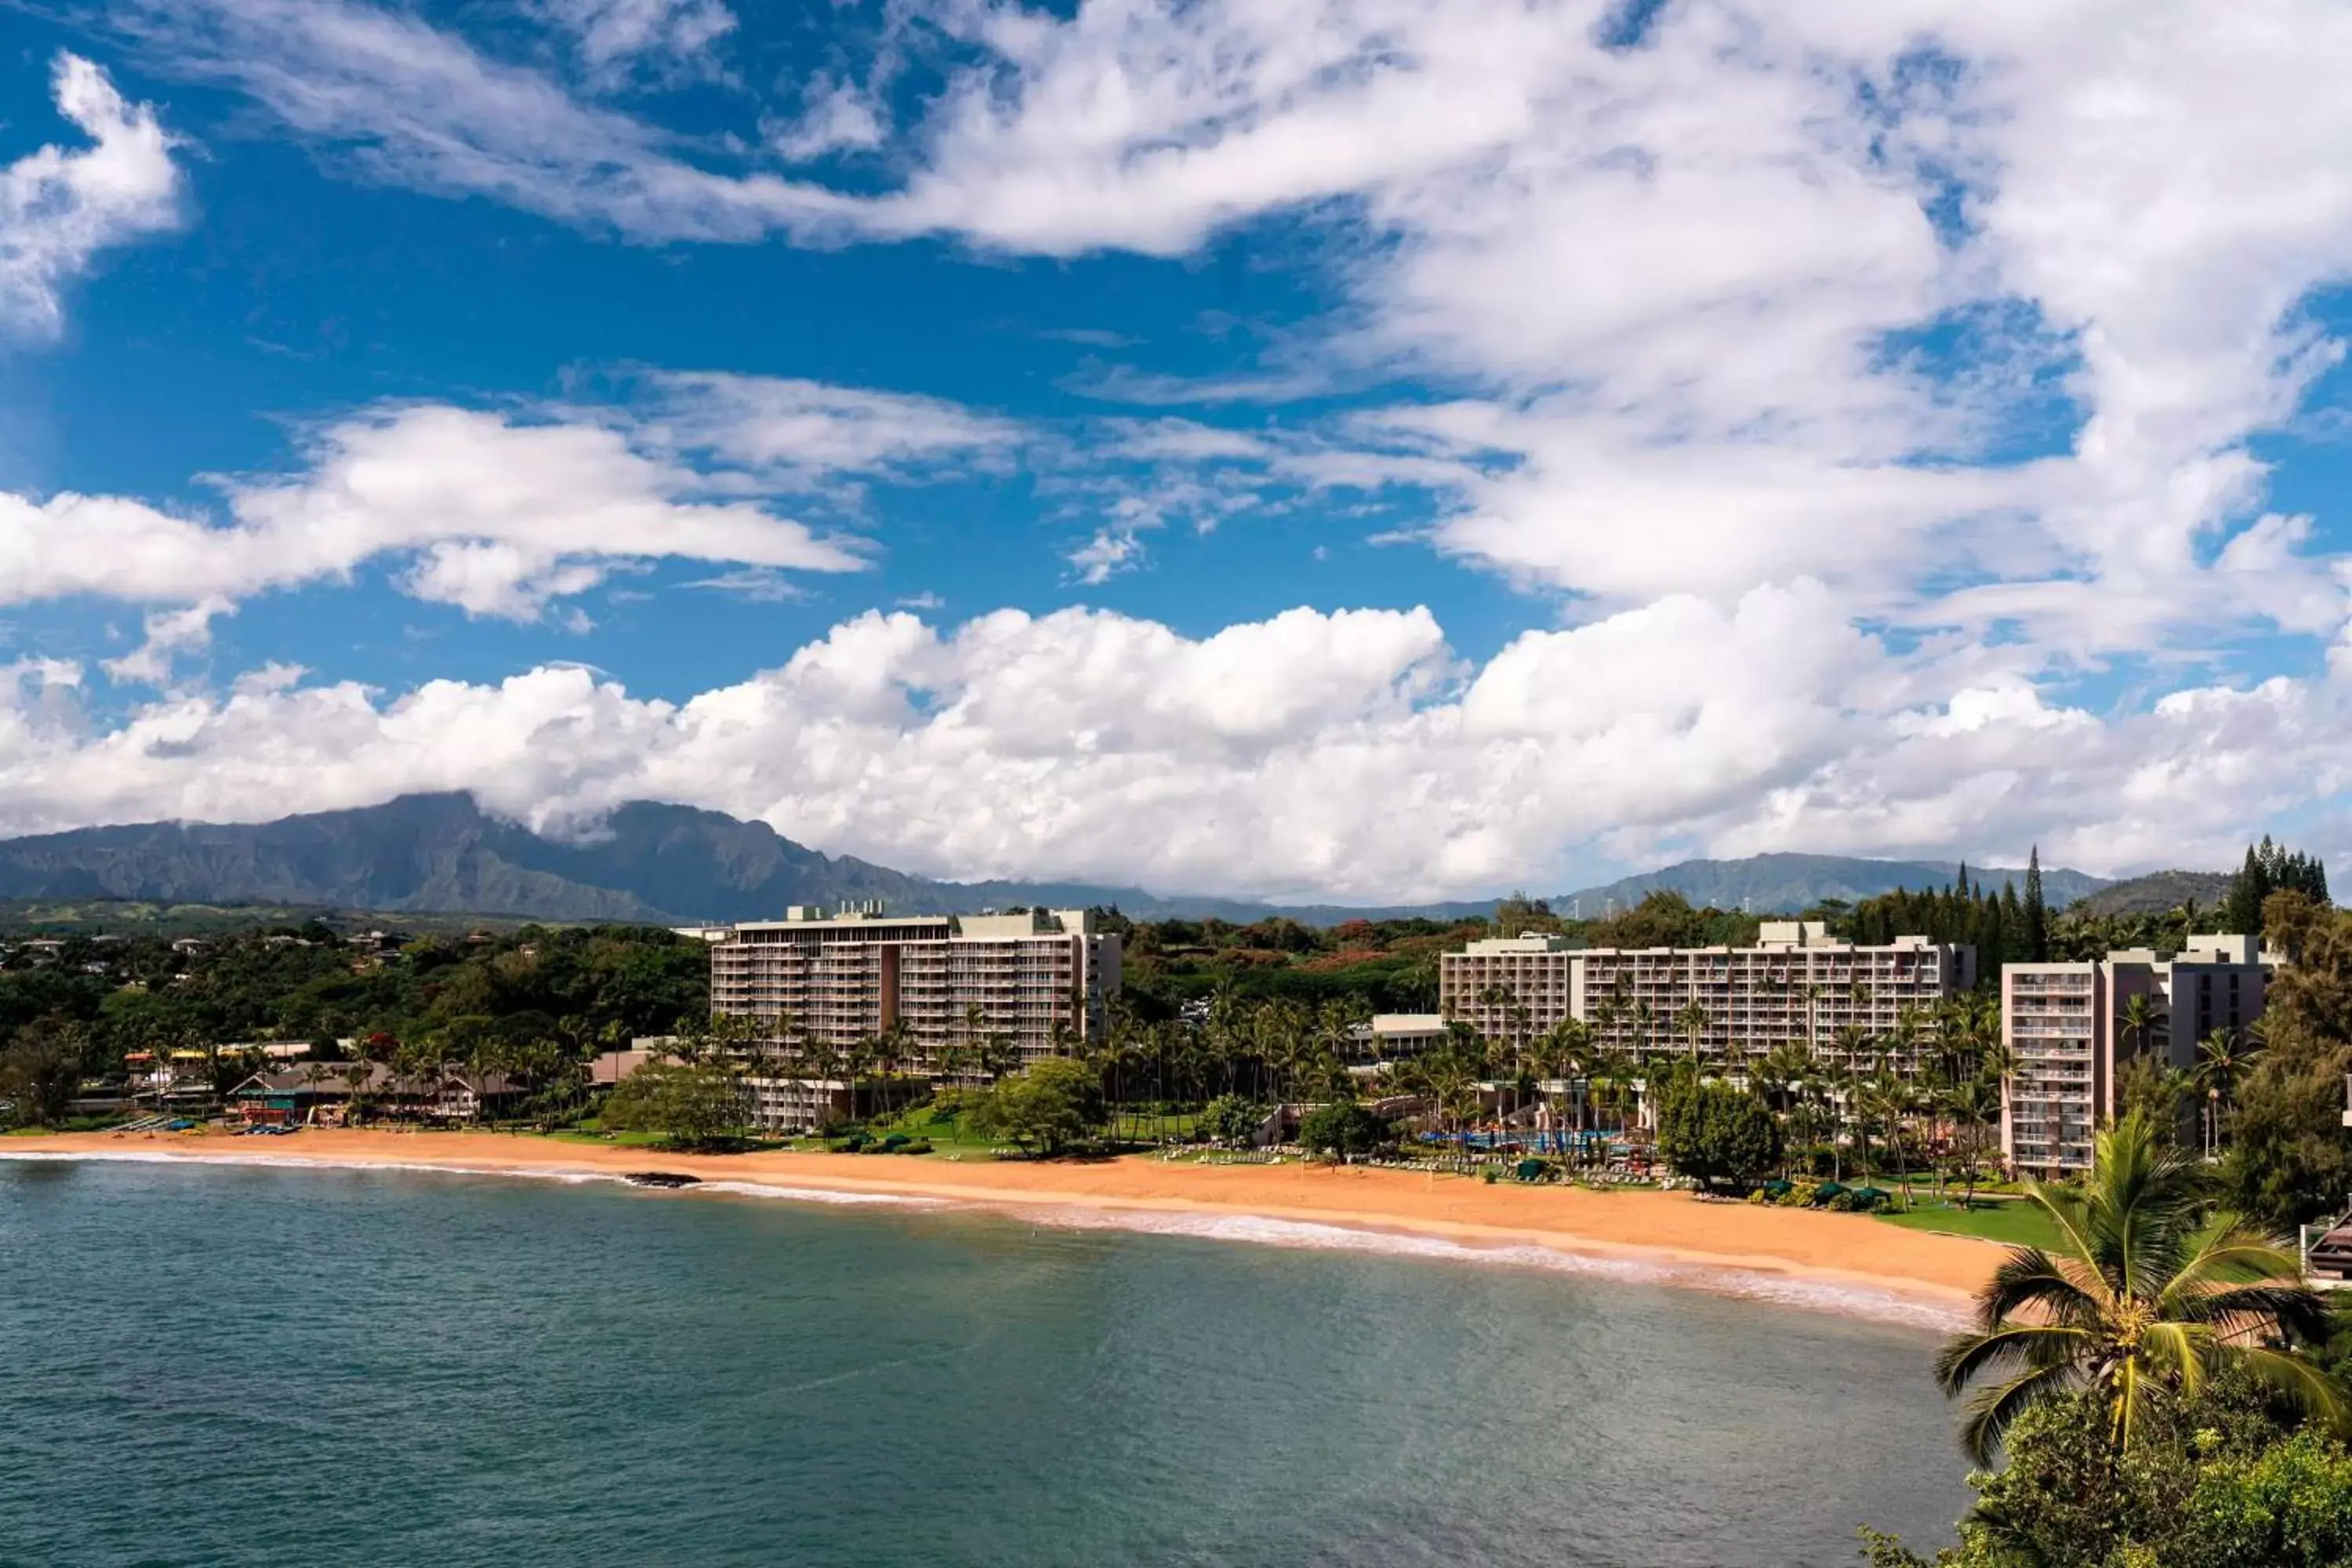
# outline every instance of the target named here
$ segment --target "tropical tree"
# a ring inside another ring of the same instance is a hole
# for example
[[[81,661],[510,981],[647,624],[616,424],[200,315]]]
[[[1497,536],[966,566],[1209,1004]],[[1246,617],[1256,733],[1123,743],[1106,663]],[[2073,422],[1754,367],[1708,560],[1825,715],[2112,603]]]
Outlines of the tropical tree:
[[[1692,1062],[1696,1063],[1700,1057],[1702,1037],[1711,1020],[1711,1016],[1703,1004],[1694,997],[1675,1014],[1674,1021],[1676,1027],[1684,1036],[1688,1044]]]
[[[2022,1412],[2077,1389],[2095,1390],[2109,1418],[2116,1449],[2124,1453],[2152,1400],[2166,1392],[2195,1394],[2223,1367],[2239,1368],[2305,1410],[2341,1423],[2347,1408],[2343,1389],[2293,1347],[2325,1341],[2330,1316],[2317,1294],[2303,1283],[2296,1254],[2231,1215],[2214,1220],[2195,1165],[2164,1150],[2147,1119],[2133,1112],[2098,1134],[2093,1170],[2081,1186],[2024,1182],[2028,1197],[2057,1227],[2063,1242],[2055,1253],[2035,1247],[2014,1247],[1977,1299],[1977,1325],[1948,1341],[1937,1360],[1936,1376],[1948,1396],[1990,1379],[1968,1407],[1960,1439],[1975,1461],[1989,1467],[2005,1432]]]
[[[2207,1151],[2209,1158],[2218,1153],[2221,1142],[2221,1130],[2226,1113],[2234,1106],[2237,1088],[2261,1054],[2261,1044],[2242,1030],[2216,1029],[2198,1043],[2194,1082],[2206,1100]]]
[[[1679,1173],[1698,1178],[1711,1188],[1719,1181],[1745,1182],[1760,1176],[1778,1163],[1780,1149],[1778,1126],[1768,1109],[1752,1094],[1728,1086],[1686,1077],[1668,1086],[1661,1094],[1657,1140],[1658,1153]]]
[[[1098,1075],[1084,1063],[1056,1057],[1040,1061],[981,1095],[968,1124],[983,1137],[1004,1137],[1022,1148],[1053,1158],[1100,1128],[1105,1110]]]
[[[1394,1134],[1388,1121],[1354,1101],[1336,1101],[1307,1112],[1300,1121],[1300,1144],[1309,1154],[1328,1153],[1345,1164],[1352,1155],[1370,1153],[1394,1142]]]
[[[0,1052],[0,1097],[14,1102],[18,1119],[36,1126],[55,1127],[65,1121],[83,1071],[83,1051],[79,1038],[69,1030],[41,1025],[25,1027],[5,1052]]]
[[[1964,1182],[1964,1208],[1972,1207],[1983,1150],[1985,1131],[2000,1119],[2001,1100],[1999,1081],[1979,1072],[1944,1089],[1940,1097],[1943,1112],[1950,1118],[1957,1132]]]
[[[606,1126],[617,1130],[641,1130],[658,1133],[674,1145],[688,1148],[708,1147],[723,1142],[744,1124],[746,1105],[740,1080],[728,1066],[699,1057],[691,1061],[648,1061],[618,1085],[605,1102],[603,1120]]]
[[[2168,1031],[2168,1019],[2161,1002],[2143,992],[2127,997],[2116,1015],[2118,1032],[2131,1042],[2133,1056],[2147,1054],[2155,1041],[2165,1037]]]

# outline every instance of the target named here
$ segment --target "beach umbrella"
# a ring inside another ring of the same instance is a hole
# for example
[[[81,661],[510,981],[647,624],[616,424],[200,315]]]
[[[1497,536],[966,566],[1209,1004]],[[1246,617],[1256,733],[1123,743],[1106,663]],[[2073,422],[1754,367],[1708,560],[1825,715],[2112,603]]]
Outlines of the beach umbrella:
[[[1815,1189],[1812,1201],[1818,1204],[1826,1203],[1849,1190],[1835,1181],[1828,1181],[1822,1184]]]

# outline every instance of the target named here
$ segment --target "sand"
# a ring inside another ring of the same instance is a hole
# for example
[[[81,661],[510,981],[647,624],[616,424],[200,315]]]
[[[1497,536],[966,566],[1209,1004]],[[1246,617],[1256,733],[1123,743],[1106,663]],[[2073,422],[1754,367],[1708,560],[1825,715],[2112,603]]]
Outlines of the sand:
[[[1911,1231],[1864,1216],[1701,1200],[1687,1194],[1487,1184],[1460,1176],[1305,1164],[1210,1166],[1138,1156],[1099,1162],[961,1162],[784,1152],[697,1156],[502,1133],[308,1129],[288,1138],[96,1133],[0,1139],[0,1156],[21,1153],[163,1156],[247,1162],[429,1166],[486,1173],[614,1175],[650,1169],[688,1173],[708,1181],[985,1205],[1148,1229],[1187,1228],[1170,1216],[1250,1218],[1317,1231],[1226,1232],[1300,1244],[1327,1226],[1381,1237],[1429,1238],[1518,1261],[1533,1247],[1563,1259],[1612,1260],[1651,1266],[1634,1276],[1867,1311],[1872,1299],[1915,1307],[1921,1321],[1955,1321],[2004,1255],[2000,1247],[1979,1240]]]

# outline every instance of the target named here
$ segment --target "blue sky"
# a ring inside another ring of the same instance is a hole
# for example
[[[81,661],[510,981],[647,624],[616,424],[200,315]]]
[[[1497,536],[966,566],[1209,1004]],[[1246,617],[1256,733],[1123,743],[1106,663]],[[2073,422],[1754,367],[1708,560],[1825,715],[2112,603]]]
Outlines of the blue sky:
[[[641,795],[761,816],[799,840],[940,875],[1087,877],[1182,889],[1379,900],[1562,887],[1679,856],[1778,849],[2058,860],[2101,871],[2211,863],[2265,829],[2329,851],[2344,834],[2346,324],[2352,205],[2333,173],[2352,119],[2318,70],[2346,19],[2300,0],[2236,13],[2069,0],[2028,17],[1670,3],[1630,47],[1604,5],[1385,0],[1338,13],[1300,0],[753,7],[714,0],[131,0],[0,18],[0,831],[168,816],[253,819],[446,787],[557,832]]]

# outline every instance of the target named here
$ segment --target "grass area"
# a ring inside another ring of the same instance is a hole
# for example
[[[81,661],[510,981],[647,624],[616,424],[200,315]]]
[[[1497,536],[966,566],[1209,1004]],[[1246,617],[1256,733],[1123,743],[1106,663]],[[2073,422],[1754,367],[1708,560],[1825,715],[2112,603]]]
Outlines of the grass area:
[[[660,1147],[667,1142],[663,1135],[648,1131],[625,1131],[607,1134],[592,1131],[566,1129],[542,1134],[552,1141],[570,1143],[636,1148]]]
[[[2036,1205],[2020,1201],[1986,1201],[1980,1198],[1976,1206],[1963,1211],[1956,1196],[1948,1206],[1939,1206],[1931,1199],[1923,1198],[1909,1213],[1879,1215],[1881,1221],[1911,1229],[1978,1237],[2014,1246],[2057,1247],[2059,1239],[2056,1225]]]

